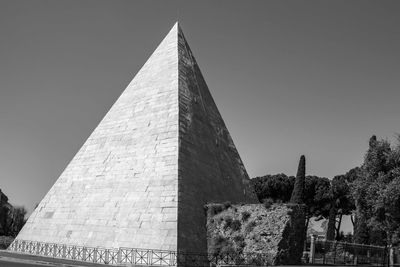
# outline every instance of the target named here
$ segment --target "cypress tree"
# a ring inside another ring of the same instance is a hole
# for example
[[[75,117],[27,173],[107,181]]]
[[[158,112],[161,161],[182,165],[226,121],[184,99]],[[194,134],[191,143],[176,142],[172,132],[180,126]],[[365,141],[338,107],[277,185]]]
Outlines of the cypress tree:
[[[303,204],[304,202],[304,198],[305,178],[306,167],[305,164],[305,157],[303,154],[300,158],[298,169],[296,177],[293,191],[291,196],[290,203]]]

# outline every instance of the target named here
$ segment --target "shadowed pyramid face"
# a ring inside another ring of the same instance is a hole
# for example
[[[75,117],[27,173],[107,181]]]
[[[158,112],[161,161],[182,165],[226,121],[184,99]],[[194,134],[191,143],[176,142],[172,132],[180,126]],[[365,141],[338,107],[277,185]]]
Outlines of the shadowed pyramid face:
[[[204,252],[206,248],[206,237],[204,204],[208,202],[258,202],[250,187],[248,176],[227,129],[216,106],[180,28],[176,23],[171,30],[93,132],[30,217],[17,239],[84,246],[117,248],[122,247],[196,251]]]

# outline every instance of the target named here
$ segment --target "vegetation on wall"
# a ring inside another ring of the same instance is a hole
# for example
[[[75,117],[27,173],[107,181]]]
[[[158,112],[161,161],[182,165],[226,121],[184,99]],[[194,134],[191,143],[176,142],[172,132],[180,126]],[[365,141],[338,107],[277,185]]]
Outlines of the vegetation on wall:
[[[303,239],[304,225],[302,225],[304,218],[304,214],[302,205],[292,204],[274,204],[270,205],[252,204],[240,204],[229,206],[218,204],[210,203],[205,206],[207,213],[207,228],[208,252],[211,257],[223,259],[230,255],[236,264],[252,265],[293,264],[300,263],[303,249]]]

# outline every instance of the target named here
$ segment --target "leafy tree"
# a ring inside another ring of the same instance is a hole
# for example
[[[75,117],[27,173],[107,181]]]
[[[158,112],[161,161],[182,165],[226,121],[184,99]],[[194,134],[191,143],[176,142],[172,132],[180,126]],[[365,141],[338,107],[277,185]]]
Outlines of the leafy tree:
[[[27,212],[25,208],[23,207],[14,207],[12,210],[10,215],[11,219],[10,235],[16,237],[24,225],[26,221],[25,218],[25,216]]]
[[[328,217],[329,213],[330,203],[331,198],[330,191],[330,182],[328,178],[321,177],[315,176],[306,176],[305,180],[304,199],[304,203],[306,206],[306,227],[308,227],[309,222],[312,217],[316,217],[316,220],[320,220]]]
[[[304,203],[304,196],[305,180],[306,166],[305,157],[303,154],[300,158],[298,169],[296,177],[293,191],[290,200],[291,203],[295,203],[300,204]]]
[[[331,184],[331,195],[332,199],[331,208],[335,210],[336,215],[333,219],[335,220],[335,234],[337,241],[340,237],[339,235],[340,233],[340,229],[342,221],[343,215],[351,215],[355,209],[354,201],[351,192],[350,186],[348,182],[348,177],[345,175],[338,175],[333,178]]]
[[[326,234],[326,240],[334,240],[335,238],[335,227],[337,211],[336,207],[334,202],[332,202],[330,208],[328,222]]]
[[[277,174],[275,175],[266,175],[261,177],[257,177],[251,180],[254,189],[259,201],[263,203],[265,199],[269,198],[276,202],[288,202],[290,198],[293,189],[294,183],[294,176],[288,176],[284,174]]]
[[[329,179],[316,176],[305,176],[304,203],[306,206],[306,227],[307,227],[311,218],[315,216],[317,221],[323,218],[327,218],[329,213],[330,198],[330,183]],[[292,176],[288,176],[284,174],[277,174],[275,175],[266,175],[262,177],[258,177],[251,179],[251,182],[258,198],[260,202],[264,203],[266,200],[276,202],[282,202],[284,203],[289,202],[293,191],[295,178]]]
[[[355,242],[380,244],[384,241],[387,245],[399,243],[400,228],[399,230],[400,220],[400,141],[393,148],[387,140],[377,140],[376,136],[372,136],[369,141],[369,147],[364,158],[364,162],[361,168],[361,175],[352,182],[352,187],[354,203],[356,208],[355,217]]]
[[[365,156],[363,167],[367,173],[370,178],[376,178],[380,172],[385,173],[390,169],[390,165],[388,161],[388,156],[391,151],[390,143],[385,140],[378,140],[374,134],[369,141],[369,148]]]
[[[355,186],[356,181],[357,181],[363,178],[364,172],[360,167],[355,167],[347,172],[344,176],[344,179],[348,186],[349,191],[348,198],[349,203],[348,203],[351,208],[348,210],[346,210],[350,213],[345,215],[350,215],[350,217],[353,227],[354,230],[355,228],[355,214],[356,208],[354,195],[355,189],[356,191],[354,184]]]

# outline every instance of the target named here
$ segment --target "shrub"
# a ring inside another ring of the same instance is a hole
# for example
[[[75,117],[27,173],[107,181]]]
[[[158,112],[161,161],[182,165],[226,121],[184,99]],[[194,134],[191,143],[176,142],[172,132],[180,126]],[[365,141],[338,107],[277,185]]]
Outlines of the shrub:
[[[237,231],[240,230],[241,226],[241,222],[239,220],[235,219],[231,224],[231,228],[233,231]]]
[[[263,266],[269,265],[270,264],[267,259],[265,255],[261,254],[256,254],[252,256],[246,263],[250,265]]]
[[[227,245],[223,247],[222,247],[221,251],[220,251],[222,255],[221,256],[235,255],[237,254],[235,248],[230,244]]]
[[[274,202],[273,199],[269,198],[266,198],[263,203],[265,208],[268,209],[272,207],[270,206],[272,206]]]
[[[243,249],[246,245],[245,241],[244,240],[242,241],[237,242],[237,246],[241,249],[242,252],[243,250]]]
[[[0,236],[0,249],[5,249],[13,242],[14,238],[10,236]]]
[[[219,255],[221,252],[222,248],[226,247],[228,244],[228,240],[222,236],[221,235],[217,235],[216,237],[211,239],[210,245],[208,251],[210,254],[215,255]]]
[[[225,242],[226,240],[226,238],[220,235],[218,235],[215,239],[215,244],[221,244]]]
[[[223,203],[223,204],[225,208],[226,209],[230,208],[232,206],[230,201],[227,201]]]
[[[245,230],[246,233],[250,233],[254,228],[256,225],[257,225],[255,221],[252,221],[250,222],[246,225]]]
[[[244,241],[244,237],[240,235],[236,235],[238,236],[234,236],[233,239],[235,242],[239,242]]]
[[[221,204],[209,204],[211,205],[207,206],[207,211],[209,216],[213,216],[223,211],[225,206]]]
[[[247,220],[251,215],[251,213],[247,211],[243,211],[245,212],[242,212],[242,220],[243,222],[247,221]]]
[[[236,235],[238,236],[234,236],[233,240],[235,241],[237,247],[242,251],[243,249],[246,245],[245,240],[244,242],[244,237],[241,235]]]
[[[232,217],[228,216],[225,216],[224,220],[225,222],[224,229],[226,230],[227,228],[231,228],[232,223],[233,221]]]

